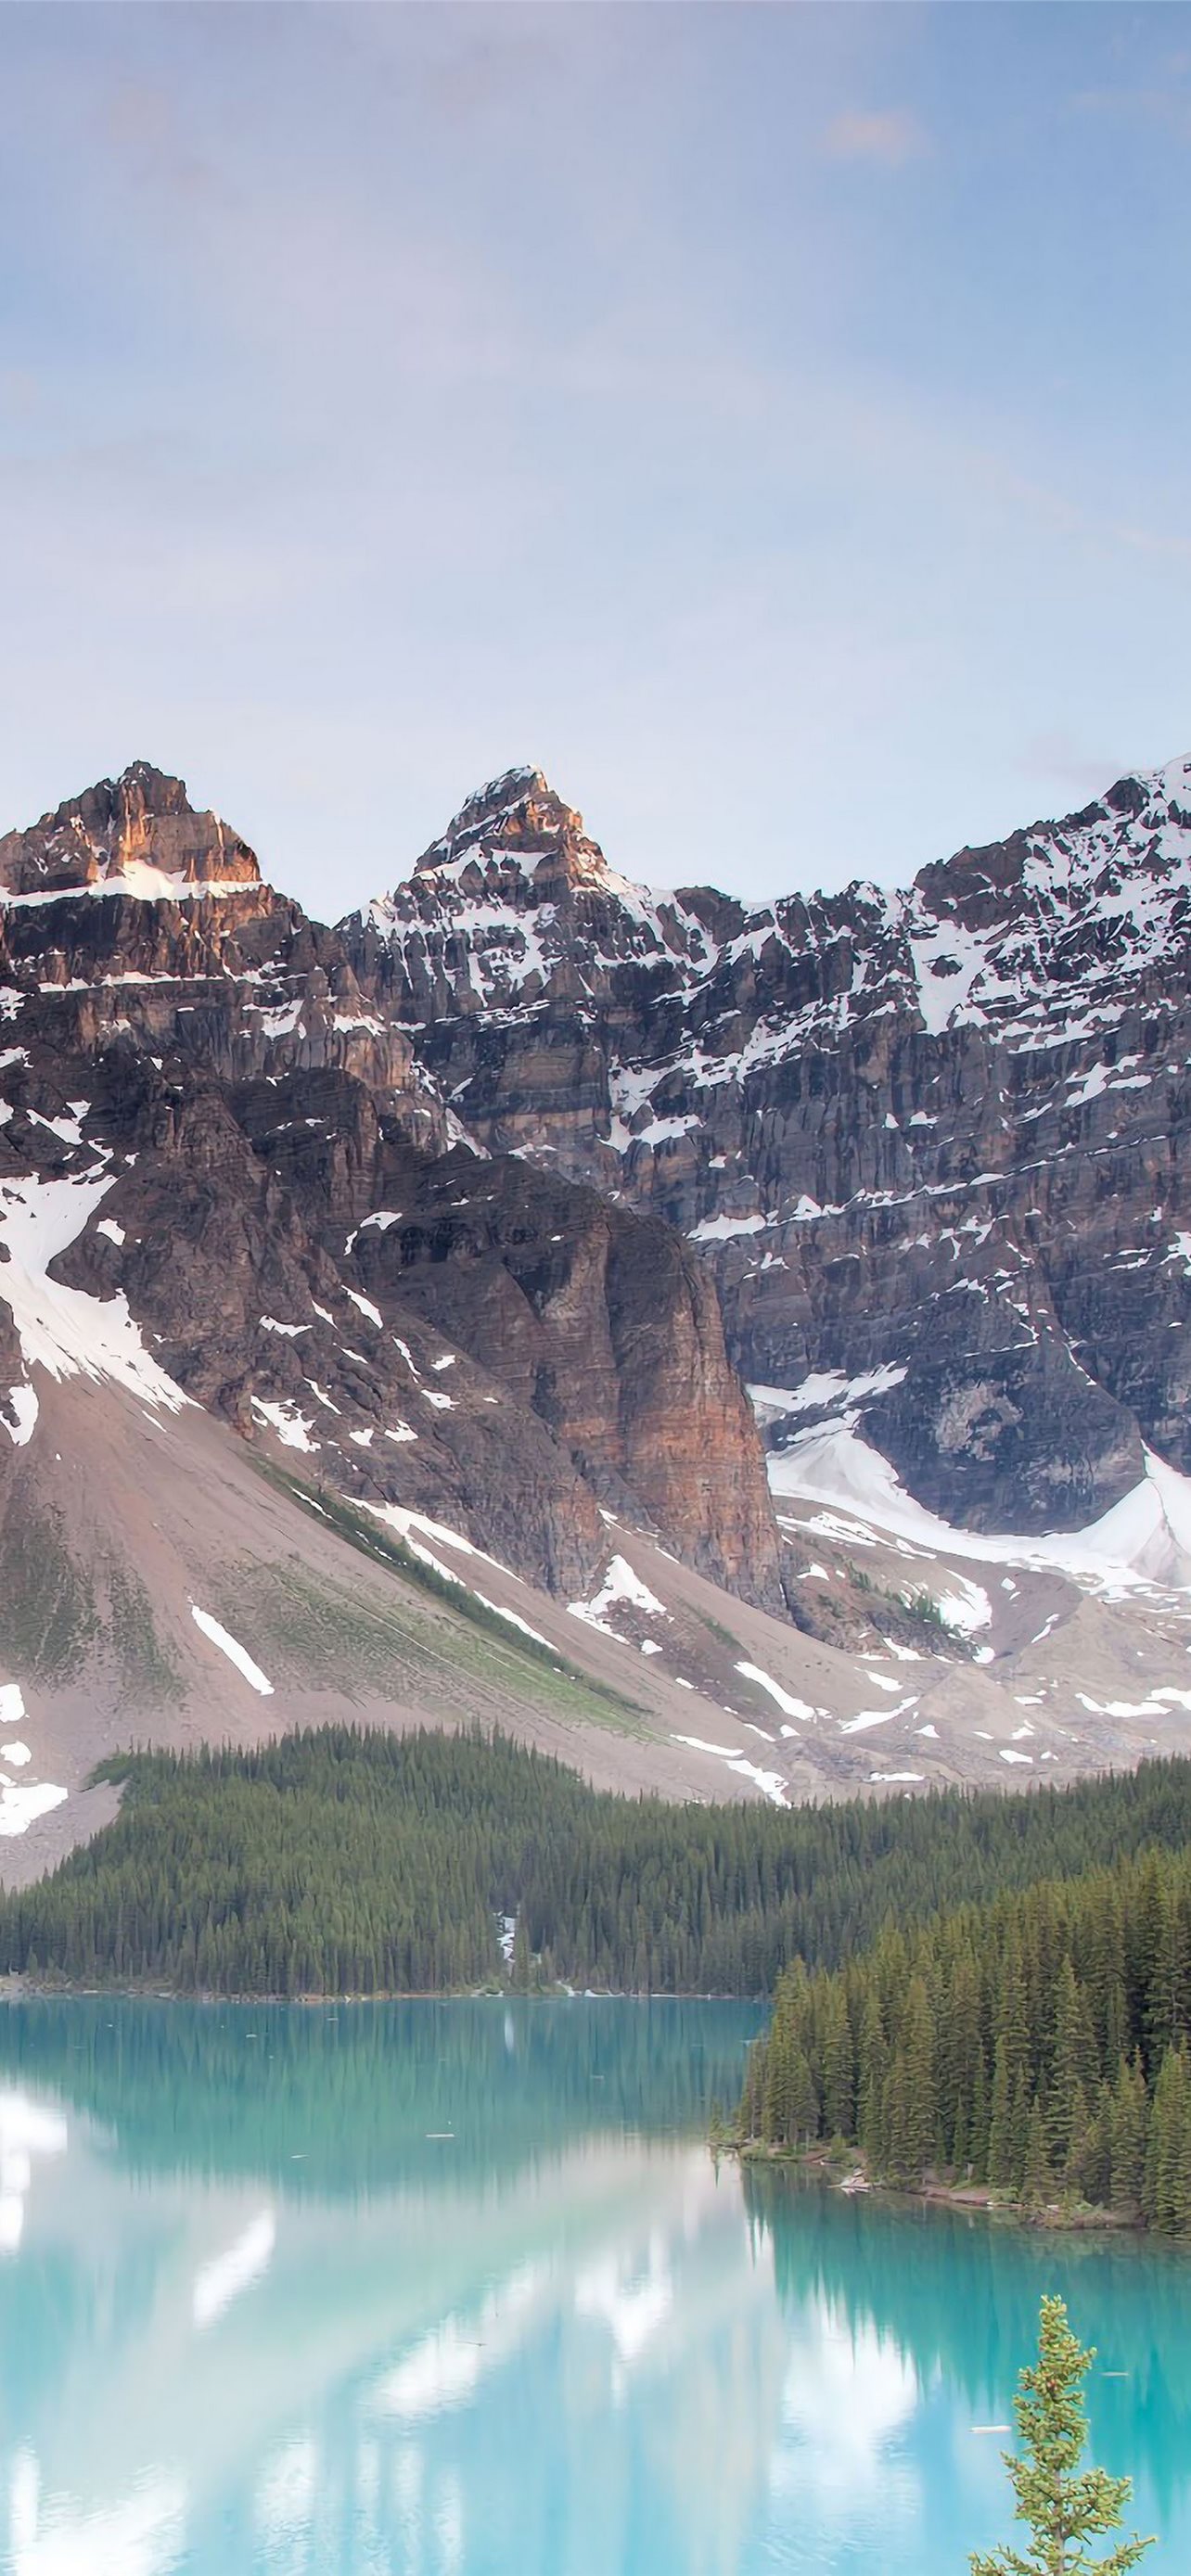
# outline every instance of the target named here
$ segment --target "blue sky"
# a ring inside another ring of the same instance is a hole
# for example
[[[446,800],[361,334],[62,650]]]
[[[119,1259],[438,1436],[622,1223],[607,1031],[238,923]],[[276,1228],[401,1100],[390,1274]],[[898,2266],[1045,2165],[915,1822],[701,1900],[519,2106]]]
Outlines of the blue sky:
[[[1191,9],[1178,6],[541,5],[44,7],[0,9],[0,829],[140,755],[175,769],[256,843],[268,873],[327,917],[394,881],[475,783],[517,760],[537,760],[626,872],[662,884],[711,880],[751,897],[870,875],[895,883],[956,846],[1077,804],[1121,771],[1191,751]]]

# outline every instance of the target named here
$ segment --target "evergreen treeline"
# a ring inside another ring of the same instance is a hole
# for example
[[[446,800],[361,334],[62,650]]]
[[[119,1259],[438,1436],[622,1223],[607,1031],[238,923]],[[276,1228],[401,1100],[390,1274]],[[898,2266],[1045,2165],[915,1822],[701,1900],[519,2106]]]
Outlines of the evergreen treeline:
[[[751,2056],[739,2119],[744,2138],[792,2149],[835,2138],[861,2148],[872,2175],[905,2186],[934,2174],[980,2184],[1035,2205],[1066,2197],[1135,2214],[1166,2233],[1191,2231],[1191,1853],[1151,1850],[1071,1880],[1049,1879],[981,1908],[967,1905],[916,1927],[887,1927],[867,1954],[834,1971],[812,1973],[797,1959],[779,1980],[770,2028]]]
[[[424,1731],[403,1736],[330,1728],[283,1737],[259,1750],[133,1755],[106,1764],[101,1775],[124,1784],[121,1816],[45,1880],[0,1901],[0,1968],[87,1985],[153,1983],[179,1991],[229,1995],[446,1992],[499,1980],[521,1987],[553,1982],[661,1993],[767,1996],[792,1957],[832,1969],[874,1942],[889,1922],[910,1928],[944,1905],[981,1900],[1158,1848],[1191,1845],[1191,1762],[1152,1762],[1134,1774],[1016,1798],[954,1791],[880,1804],[859,1801],[792,1812],[738,1803],[700,1808],[594,1792],[564,1765],[498,1737]],[[499,1951],[498,1917],[517,1917],[510,1971]]]

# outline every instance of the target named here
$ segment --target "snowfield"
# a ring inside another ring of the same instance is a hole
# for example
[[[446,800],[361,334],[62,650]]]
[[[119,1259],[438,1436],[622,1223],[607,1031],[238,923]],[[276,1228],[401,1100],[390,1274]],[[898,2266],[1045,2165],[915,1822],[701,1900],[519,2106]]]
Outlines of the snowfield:
[[[808,1524],[836,1536],[841,1517],[859,1526],[852,1536],[874,1531],[900,1545],[901,1553],[955,1556],[976,1563],[1062,1572],[1088,1586],[1113,1591],[1151,1584],[1191,1590],[1191,1480],[1147,1450],[1144,1477],[1114,1508],[1082,1531],[1036,1537],[981,1534],[950,1525],[917,1503],[904,1489],[888,1461],[846,1420],[806,1433],[768,1460],[770,1488],[777,1502],[797,1500],[821,1506],[821,1516]],[[969,1631],[988,1622],[988,1596],[966,1584],[962,1596],[949,1596],[945,1616]]]
[[[190,1401],[146,1350],[123,1293],[101,1300],[48,1278],[48,1266],[83,1234],[94,1211],[119,1176],[100,1166],[76,1177],[7,1179],[0,1186],[0,1242],[9,1257],[0,1264],[0,1299],[11,1311],[27,1367],[40,1366],[58,1380],[79,1374],[111,1380],[147,1406],[178,1412]],[[36,1396],[31,1409],[26,1400],[15,1404],[19,1435],[30,1438],[36,1419]],[[18,1388],[9,1401],[23,1396]]]

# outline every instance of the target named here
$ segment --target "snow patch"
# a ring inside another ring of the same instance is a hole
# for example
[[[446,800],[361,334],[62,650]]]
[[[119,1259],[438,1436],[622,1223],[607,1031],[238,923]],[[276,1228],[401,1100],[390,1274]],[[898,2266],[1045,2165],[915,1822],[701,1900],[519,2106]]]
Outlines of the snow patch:
[[[853,1423],[846,1421],[809,1429],[767,1461],[773,1495],[828,1507],[829,1526],[820,1513],[808,1525],[831,1536],[873,1545],[875,1533],[892,1538],[902,1554],[928,1553],[993,1565],[1062,1572],[1094,1589],[1160,1585],[1191,1590],[1191,1480],[1146,1449],[1144,1477],[1116,1506],[1081,1531],[1040,1536],[986,1535],[950,1525],[916,1502],[900,1484],[890,1463],[858,1435]],[[985,1625],[992,1613],[985,1594],[959,1577],[964,1594],[939,1601],[945,1615],[970,1629]],[[848,1515],[847,1530],[832,1515]]]
[[[803,1720],[813,1720],[818,1712],[803,1700],[790,1694],[760,1668],[748,1662],[738,1662],[735,1668],[742,1676],[767,1692],[775,1701],[787,1717]]]
[[[671,1740],[722,1759],[736,1776],[750,1778],[770,1802],[785,1809],[790,1804],[785,1781],[777,1772],[757,1766],[745,1755],[710,1741],[676,1733]]]
[[[646,1615],[669,1619],[670,1615],[621,1555],[613,1555],[599,1589],[589,1602],[568,1603],[568,1613],[607,1634],[616,1634],[608,1625],[607,1614],[621,1603]]]
[[[208,1613],[192,1604],[191,1613],[193,1621],[203,1634],[234,1664],[251,1687],[262,1696],[273,1696],[273,1684],[238,1641],[216,1620]]]
[[[32,1438],[39,1412],[39,1401],[33,1386],[27,1382],[10,1388],[7,1398],[7,1410],[13,1417],[12,1421],[5,1420],[4,1425],[14,1446],[25,1447]]]
[[[11,1838],[23,1834],[31,1824],[66,1801],[68,1793],[64,1787],[49,1783],[32,1783],[24,1785],[0,1779],[0,1837]]]
[[[888,1364],[849,1379],[840,1371],[811,1372],[796,1389],[788,1390],[760,1384],[750,1384],[746,1389],[758,1420],[762,1422],[821,1408],[837,1409],[886,1392],[904,1381],[907,1373],[905,1367]]]
[[[722,1214],[704,1219],[689,1230],[691,1240],[697,1242],[721,1242],[767,1230],[771,1220],[762,1214],[732,1216]]]
[[[9,1258],[0,1264],[0,1299],[10,1308],[27,1366],[40,1365],[59,1381],[79,1374],[117,1384],[147,1406],[178,1411],[191,1402],[146,1350],[123,1293],[104,1301],[49,1279],[48,1266],[80,1237],[100,1199],[114,1186],[117,1175],[95,1167],[74,1179],[25,1177],[0,1183],[0,1242]]]
[[[284,1446],[312,1455],[320,1445],[310,1437],[312,1425],[293,1404],[263,1399],[253,1395],[250,1400],[252,1410],[262,1422],[272,1428]]]

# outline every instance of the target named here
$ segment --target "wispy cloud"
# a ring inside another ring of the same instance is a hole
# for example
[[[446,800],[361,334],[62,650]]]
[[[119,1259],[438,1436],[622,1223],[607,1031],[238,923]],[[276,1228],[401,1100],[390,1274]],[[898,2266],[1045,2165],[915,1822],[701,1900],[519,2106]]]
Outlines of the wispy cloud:
[[[875,110],[846,110],[833,117],[823,136],[823,149],[829,160],[864,163],[889,170],[898,170],[923,155],[927,148],[927,135],[918,117],[904,107]]]

